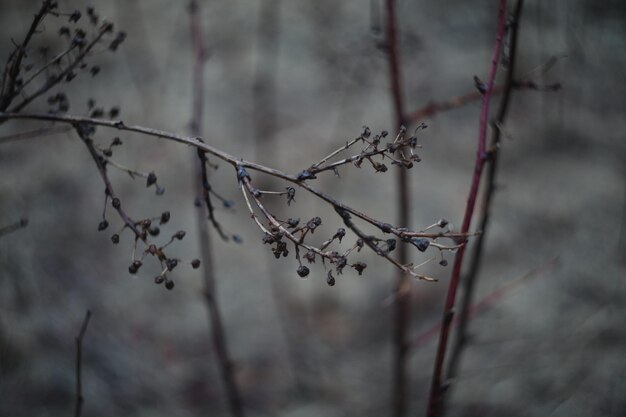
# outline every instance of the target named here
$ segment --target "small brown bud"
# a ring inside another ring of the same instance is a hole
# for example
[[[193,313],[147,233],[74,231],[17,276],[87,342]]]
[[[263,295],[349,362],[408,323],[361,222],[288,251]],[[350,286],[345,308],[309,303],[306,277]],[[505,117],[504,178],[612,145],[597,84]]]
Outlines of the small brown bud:
[[[192,260],[191,264],[194,270],[200,267],[201,263],[199,259],[195,259],[193,260]]]

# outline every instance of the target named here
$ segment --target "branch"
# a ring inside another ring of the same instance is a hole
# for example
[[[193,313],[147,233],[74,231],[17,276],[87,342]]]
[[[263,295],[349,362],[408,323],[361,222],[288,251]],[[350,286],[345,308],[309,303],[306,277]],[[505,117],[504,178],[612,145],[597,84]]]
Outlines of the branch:
[[[474,172],[463,221],[461,232],[467,233],[470,227],[480,183],[482,171],[487,157],[486,150],[486,141],[490,103],[492,95],[504,35],[506,16],[506,0],[500,0],[498,12],[496,38],[487,85],[483,96],[479,127],[477,151]],[[456,253],[455,259],[446,299],[443,316],[443,324],[440,334],[431,384],[428,408],[428,416],[433,417],[439,415],[439,407],[444,391],[442,384],[442,375],[449,333],[454,314],[453,310],[466,246],[462,246]]]
[[[76,397],[74,417],[80,417],[84,400],[82,392],[82,343],[91,317],[91,313],[88,309],[78,335],[75,339],[76,349],[76,358],[75,362],[76,366],[75,376],[76,386]]]
[[[0,227],[0,237],[10,234],[20,229],[27,227],[28,223],[28,219],[26,218],[21,218],[20,220],[9,225]]]

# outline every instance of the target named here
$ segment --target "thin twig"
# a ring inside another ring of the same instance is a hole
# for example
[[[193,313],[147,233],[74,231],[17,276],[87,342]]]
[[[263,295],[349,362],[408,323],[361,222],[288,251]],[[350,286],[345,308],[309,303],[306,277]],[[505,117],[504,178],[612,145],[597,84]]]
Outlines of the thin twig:
[[[197,217],[204,271],[204,292],[213,344],[216,354],[231,413],[235,417],[244,417],[244,411],[240,392],[236,382],[227,342],[225,328],[219,306],[216,289],[216,280],[212,247],[208,226],[205,215],[199,209]],[[207,56],[200,16],[198,1],[192,0],[189,6],[191,37],[191,41],[194,54],[193,59],[193,86],[191,130],[193,135],[199,136],[202,128],[204,105],[204,68]],[[204,151],[197,149],[197,155],[199,163],[195,175],[195,190],[202,192],[209,214],[209,219],[222,238],[227,238],[214,216],[214,211],[210,196],[211,187],[207,170],[208,161]]]
[[[41,137],[46,136],[69,132],[73,128],[70,126],[51,126],[53,127],[48,127],[7,135],[0,138],[0,145],[10,142]]]
[[[0,237],[10,234],[20,229],[27,227],[28,223],[28,219],[26,218],[21,218],[20,220],[9,225],[0,227]]]
[[[464,292],[461,303],[457,336],[451,352],[446,378],[451,381],[456,376],[460,362],[462,352],[467,342],[467,331],[472,312],[472,306],[475,287],[482,260],[486,234],[488,228],[490,211],[494,193],[496,188],[495,184],[503,129],[496,127],[491,130],[491,138],[489,147],[490,153],[487,163],[488,168],[483,197],[482,210],[479,221],[479,229],[483,233],[475,240],[468,271],[464,280]],[[523,0],[518,0],[510,19],[509,30],[509,67],[504,85],[503,94],[495,121],[493,126],[503,126],[505,121],[512,95],[514,79],[519,26],[523,7]]]
[[[75,371],[76,393],[76,399],[74,413],[74,417],[80,417],[81,415],[84,399],[82,389],[82,347],[83,341],[91,315],[91,311],[87,310],[86,314],[78,335],[75,339],[76,349]]]
[[[486,142],[489,112],[489,108],[500,56],[502,42],[504,35],[506,16],[506,0],[500,0],[497,21],[496,38],[487,85],[484,93],[480,118],[477,150],[474,171],[461,231],[463,233],[467,233],[470,227],[485,161],[487,157],[486,150]],[[442,385],[442,376],[449,333],[454,314],[454,307],[466,245],[462,246],[456,253],[454,264],[446,298],[442,322],[443,324],[440,334],[432,378],[427,413],[429,417],[434,417],[438,415],[440,410],[439,406],[445,389]]]

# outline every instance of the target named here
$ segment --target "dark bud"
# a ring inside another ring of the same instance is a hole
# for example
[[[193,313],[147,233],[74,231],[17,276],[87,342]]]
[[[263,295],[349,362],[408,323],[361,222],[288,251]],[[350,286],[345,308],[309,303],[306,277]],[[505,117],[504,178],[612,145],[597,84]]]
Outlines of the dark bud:
[[[402,134],[406,133],[406,129],[407,130],[405,126],[403,125],[401,125],[400,128],[400,133]]]
[[[250,175],[248,173],[245,168],[239,165],[237,165],[237,178],[240,184],[246,177],[249,181],[251,179]]]
[[[364,270],[367,266],[365,263],[361,262],[358,262],[352,265],[352,266],[358,273],[358,275],[362,275],[362,274]]]
[[[199,268],[201,263],[200,260],[196,259],[192,260],[191,264],[194,270]]]
[[[102,108],[95,108],[91,111],[90,116],[93,118],[101,118],[104,114],[104,112]]]
[[[151,226],[148,231],[150,235],[154,237],[159,235],[160,233],[160,228],[156,226]]]
[[[356,245],[358,249],[359,252],[363,247],[364,245],[364,243],[363,239],[359,238],[356,243]]]
[[[364,129],[361,135],[364,138],[369,138],[371,135],[371,131],[369,127],[365,126],[362,128]]]
[[[184,231],[180,230],[182,231],[177,231],[173,236],[173,238],[180,240],[182,240],[185,236],[186,235],[185,231]]]
[[[310,229],[311,233],[314,233],[314,230],[323,223],[320,217],[315,217],[312,219],[308,221],[310,222],[307,222],[307,227]]]
[[[93,65],[90,70],[90,75],[91,73],[92,77],[96,76],[100,71],[100,68],[101,67]]]
[[[118,137],[116,137],[112,140],[111,145],[112,146],[117,146],[122,145],[122,142],[120,138]]]
[[[424,238],[417,238],[413,240],[413,243],[417,248],[420,252],[423,252],[429,247],[430,241]]]
[[[376,172],[385,172],[389,169],[388,168],[384,163],[381,163],[373,161],[373,166]]]
[[[234,207],[235,204],[234,201],[230,200],[223,200],[223,207],[228,209]]]
[[[126,32],[117,32],[116,36],[112,42],[110,43],[109,48],[112,51],[116,51],[121,43],[125,40],[126,36]]]
[[[302,278],[306,278],[309,274],[310,272],[309,268],[303,265],[301,265],[297,270],[298,275]]]
[[[232,238],[234,242],[238,244],[242,244],[243,242],[243,240],[240,235],[234,234],[236,235],[232,235]]]
[[[149,187],[157,182],[157,177],[155,173],[154,172],[150,172],[148,175],[146,183],[146,187]]]
[[[155,277],[154,280],[156,284],[160,284],[164,282],[165,281],[165,277],[163,275],[159,275]]]
[[[382,223],[381,230],[385,233],[389,233],[391,232],[393,227],[392,225],[388,223],[384,223],[383,225]]]
[[[291,187],[288,187],[286,188],[287,192],[287,204],[289,205],[292,203],[290,202],[295,202],[295,192],[296,192],[295,188]]]
[[[119,197],[118,199],[117,197],[112,199],[112,205],[115,209],[119,209],[121,207],[121,203]]]
[[[160,187],[157,183],[156,185],[156,195],[162,195],[165,193],[165,189],[164,187]]]
[[[138,260],[136,260],[130,265],[128,269],[130,274],[136,274],[139,269],[142,265],[142,262]]]
[[[316,179],[317,177],[309,171],[308,170],[304,170],[298,174],[297,179],[299,181],[307,180],[312,179]]]
[[[88,108],[91,109],[95,106],[96,103],[94,99],[92,98],[90,98],[87,103]]]
[[[396,240],[394,239],[388,239],[386,240],[387,246],[387,250],[388,252],[392,252],[396,247]]]
[[[340,243],[341,242],[343,237],[345,236],[346,232],[344,228],[339,228],[333,237],[333,239],[338,239]]]
[[[304,260],[305,259],[310,263],[314,263],[316,254],[315,253],[313,250],[309,250],[304,256]]]
[[[157,249],[156,245],[152,244],[148,247],[148,251],[151,255],[155,255],[157,253]]]
[[[474,81],[475,86],[478,90],[480,92],[483,94],[486,92],[487,88],[486,84],[483,83],[478,76],[474,75],[473,79]]]
[[[118,244],[120,239],[120,238],[118,234],[115,234],[111,236],[111,239],[114,244]]]
[[[441,228],[442,228],[446,227],[449,223],[446,219],[440,219],[439,221],[438,219],[437,226]]]
[[[77,10],[73,11],[69,17],[69,22],[74,23],[78,22],[78,21],[81,17],[81,13]]]
[[[296,218],[296,219],[289,218],[287,221],[287,224],[289,228],[293,228],[297,227],[300,221],[300,218]]]
[[[335,279],[332,274],[332,271],[329,270],[327,276],[327,284],[330,286],[334,286],[336,282]]]
[[[173,289],[175,285],[173,281],[169,280],[165,283],[165,285],[166,289],[171,290]]]
[[[71,34],[71,32],[69,28],[65,26],[62,26],[59,30],[59,34],[62,36],[68,36],[68,38]]]
[[[105,149],[102,151],[105,156],[110,157],[113,155],[112,150],[110,149]]]
[[[119,107],[115,106],[116,107],[112,107],[109,111],[109,118],[116,118],[119,114]]]
[[[200,197],[196,197],[194,200],[194,206],[199,208],[202,207],[202,199]]]
[[[160,225],[165,224],[170,220],[170,212],[168,211],[161,213],[160,221]]]
[[[103,220],[99,223],[98,227],[98,231],[100,231],[105,230],[108,226],[109,225],[107,220]]]
[[[444,267],[448,265],[448,264],[447,260],[443,259],[439,262],[439,266],[440,265]]]
[[[384,138],[388,136],[388,132],[385,130],[383,130],[380,135],[382,139],[383,138]]]
[[[172,271],[178,264],[178,263],[177,259],[167,259],[166,262],[166,266],[169,271]]]
[[[76,77],[76,73],[72,71],[68,72],[65,78],[67,83],[71,81]]]

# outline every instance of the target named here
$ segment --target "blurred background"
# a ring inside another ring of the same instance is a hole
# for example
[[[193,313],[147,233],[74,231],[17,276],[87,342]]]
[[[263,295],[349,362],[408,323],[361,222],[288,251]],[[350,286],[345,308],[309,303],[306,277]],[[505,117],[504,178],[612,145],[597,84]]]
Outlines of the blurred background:
[[[506,125],[493,210],[475,300],[492,300],[471,320],[469,341],[449,396],[447,416],[626,416],[626,287],[626,160],[625,123],[626,3],[620,0],[556,0],[547,2],[526,1],[521,23],[516,72],[540,84],[562,83],[559,92],[515,91]],[[230,416],[209,331],[201,272],[180,266],[172,275],[177,287],[170,292],[152,282],[158,266],[148,261],[136,276],[127,273],[133,244],[127,234],[114,246],[109,237],[121,224],[110,212],[108,230],[99,233],[104,187],[88,152],[73,132],[7,143],[0,145],[0,226],[28,217],[29,226],[0,238],[0,416],[68,415],[74,409],[75,340],[87,308],[93,313],[83,344],[84,416]],[[199,1],[204,40],[210,53],[205,68],[203,136],[208,143],[237,156],[295,174],[360,134],[363,126],[396,133],[384,43],[384,6],[380,0],[230,1]],[[391,265],[363,250],[357,258],[369,264],[362,277],[348,270],[329,288],[323,265],[315,263],[307,280],[297,277],[294,257],[276,260],[247,212],[232,167],[223,164],[211,175],[215,190],[236,203],[233,209],[219,208],[216,215],[229,233],[240,235],[244,243],[222,242],[211,228],[218,293],[229,347],[247,416],[390,416],[392,299],[396,273]],[[70,114],[87,115],[89,98],[105,109],[119,105],[123,121],[189,135],[192,109],[192,53],[188,2],[159,0],[59,1],[61,11],[93,7],[128,36],[117,52],[99,51],[89,61],[102,69],[96,78],[84,73],[60,89],[70,97]],[[397,1],[403,93],[408,111],[474,91],[473,75],[486,79],[494,41],[497,7],[493,1]],[[170,210],[172,219],[162,230],[161,241],[182,228],[188,236],[170,250],[185,260],[200,257],[193,189],[196,155],[191,148],[135,134],[99,129],[95,140],[104,145],[119,135],[125,145],[115,149],[115,161],[142,171],[155,171],[166,192],[161,197],[123,172],[110,171],[114,186],[132,216],[143,219]],[[429,128],[418,133],[422,161],[409,171],[411,194],[410,228],[419,230],[443,218],[460,227],[473,168],[480,102],[474,103],[424,119]],[[424,415],[437,338],[427,332],[439,322],[452,263],[451,253],[447,268],[430,261],[421,271],[440,280],[436,283],[413,282],[411,317],[409,415]],[[395,168],[384,174],[349,166],[340,169],[341,178],[321,174],[314,186],[377,219],[395,223]],[[33,0],[0,0],[0,56],[3,62],[26,31],[40,3]],[[295,205],[270,204],[281,217],[323,218],[319,242],[334,232],[341,222],[326,204],[297,191]],[[61,46],[57,28],[67,20],[48,19],[33,45]],[[0,136],[44,126],[41,122],[9,121],[0,126]],[[284,189],[285,184],[253,174],[261,188]],[[412,251],[411,262],[420,263],[437,253]],[[25,110],[47,112],[45,98]],[[90,28],[85,16],[77,25]]]

